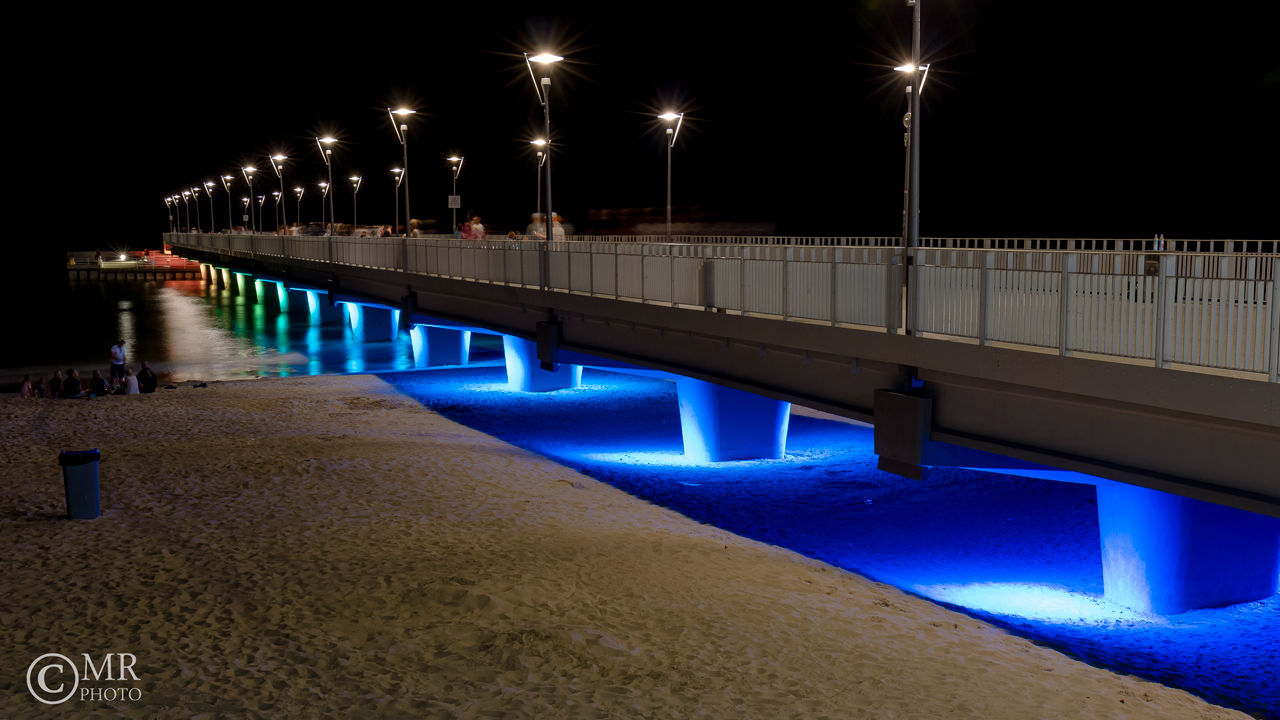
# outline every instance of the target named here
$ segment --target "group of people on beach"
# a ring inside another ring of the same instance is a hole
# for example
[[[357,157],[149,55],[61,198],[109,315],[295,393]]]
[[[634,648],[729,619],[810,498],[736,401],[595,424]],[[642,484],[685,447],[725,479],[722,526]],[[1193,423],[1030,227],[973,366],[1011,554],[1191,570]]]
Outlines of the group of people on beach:
[[[65,376],[59,371],[55,371],[53,377],[47,381],[42,379],[33,385],[30,375],[25,376],[19,391],[19,397],[42,398],[82,398],[103,396],[113,394],[143,394],[155,392],[159,379],[144,360],[137,375],[126,364],[125,340],[119,339],[111,349],[111,361],[108,378],[104,378],[99,370],[94,370],[88,382],[82,381],[75,368],[68,368]]]

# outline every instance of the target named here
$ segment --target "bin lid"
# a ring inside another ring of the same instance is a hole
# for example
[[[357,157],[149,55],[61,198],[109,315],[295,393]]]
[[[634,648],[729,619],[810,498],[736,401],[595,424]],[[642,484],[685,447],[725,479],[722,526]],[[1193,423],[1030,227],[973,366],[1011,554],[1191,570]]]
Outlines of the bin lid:
[[[62,451],[59,456],[59,466],[63,467],[81,465],[100,461],[100,452],[97,448],[85,451]]]

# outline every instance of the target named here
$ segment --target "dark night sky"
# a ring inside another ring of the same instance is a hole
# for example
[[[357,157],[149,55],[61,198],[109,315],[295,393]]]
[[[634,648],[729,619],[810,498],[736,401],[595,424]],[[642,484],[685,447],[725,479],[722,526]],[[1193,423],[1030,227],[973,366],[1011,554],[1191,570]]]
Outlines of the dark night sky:
[[[70,50],[85,62],[33,90],[36,105],[65,103],[94,111],[32,120],[33,132],[59,134],[78,175],[97,175],[56,216],[102,229],[103,243],[153,244],[168,223],[160,197],[281,149],[291,157],[286,185],[318,182],[324,169],[311,137],[320,132],[337,134],[335,178],[361,172],[360,218],[390,223],[393,167],[400,151],[383,108],[404,101],[417,108],[410,144],[414,215],[447,222],[448,153],[467,155],[459,189],[465,204],[501,230],[522,226],[535,198],[528,140],[539,128],[540,111],[518,50],[548,47],[568,58],[556,68],[552,110],[558,150],[554,172],[557,209],[584,230],[589,209],[663,205],[665,167],[660,127],[651,115],[670,104],[690,113],[675,156],[675,205],[696,205],[723,221],[768,221],[788,235],[897,235],[901,224],[903,78],[888,69],[908,56],[911,12],[902,0],[863,0],[845,4],[721,5],[593,4],[592,9],[459,3],[443,12],[428,4],[316,6],[282,15],[200,11],[140,17],[136,35],[89,33]],[[925,59],[935,63],[924,97],[922,156],[922,235],[930,236],[1276,238],[1276,115],[1280,65],[1264,19],[1245,4],[1203,4],[1195,14],[1144,3],[1070,4],[925,0]],[[336,195],[339,221],[351,219],[349,185]],[[312,190],[304,202],[304,219],[318,219],[318,195]],[[215,196],[220,226],[226,223],[226,196]]]

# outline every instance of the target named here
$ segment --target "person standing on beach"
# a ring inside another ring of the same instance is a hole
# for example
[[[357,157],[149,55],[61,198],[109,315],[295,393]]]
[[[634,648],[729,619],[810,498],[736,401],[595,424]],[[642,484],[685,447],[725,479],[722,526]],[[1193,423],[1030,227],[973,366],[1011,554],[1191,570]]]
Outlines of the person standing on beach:
[[[125,364],[126,356],[124,339],[118,339],[116,344],[111,347],[110,390],[116,389],[118,383],[122,384],[125,376]]]
[[[149,364],[143,360],[138,376],[139,391],[143,394],[154,393],[158,384],[158,379],[155,373],[149,368]]]

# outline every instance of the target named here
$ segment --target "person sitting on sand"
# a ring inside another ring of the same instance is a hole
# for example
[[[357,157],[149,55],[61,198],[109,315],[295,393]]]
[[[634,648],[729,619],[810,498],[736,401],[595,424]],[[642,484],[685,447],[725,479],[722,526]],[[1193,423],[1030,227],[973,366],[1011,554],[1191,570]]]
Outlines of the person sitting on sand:
[[[102,376],[100,371],[94,369],[90,383],[89,388],[91,395],[98,396],[104,396],[108,394],[108,388],[106,380]]]
[[[83,396],[83,392],[78,374],[73,368],[69,368],[67,372],[67,377],[63,380],[62,387],[62,397],[67,398],[75,398]]]
[[[26,398],[34,397],[34,389],[32,385],[30,375],[26,375],[19,389],[19,397]]]
[[[143,360],[138,376],[139,391],[143,394],[155,393],[158,383],[158,379],[155,373],[149,367],[149,363]]]
[[[54,398],[60,397],[63,389],[63,378],[60,370],[56,370],[50,382],[49,397]]]
[[[140,392],[138,378],[134,376],[132,369],[126,369],[126,374],[124,380],[124,394],[139,394]]]

